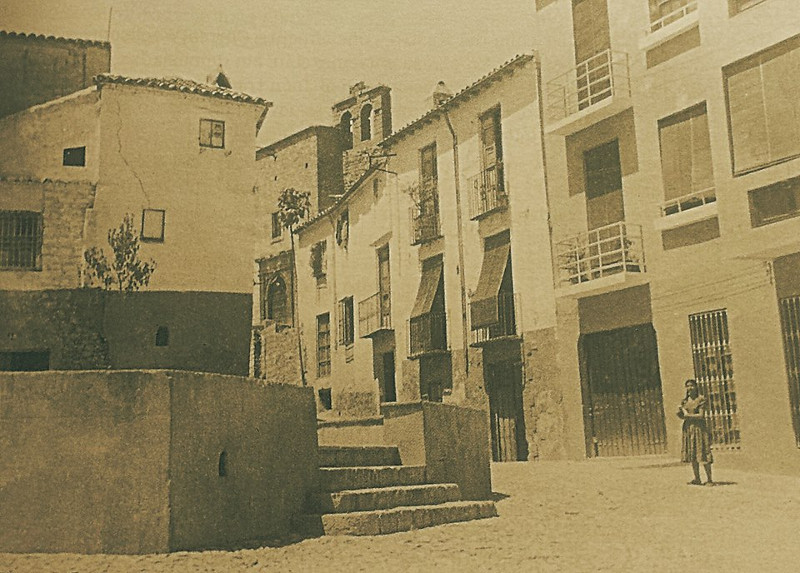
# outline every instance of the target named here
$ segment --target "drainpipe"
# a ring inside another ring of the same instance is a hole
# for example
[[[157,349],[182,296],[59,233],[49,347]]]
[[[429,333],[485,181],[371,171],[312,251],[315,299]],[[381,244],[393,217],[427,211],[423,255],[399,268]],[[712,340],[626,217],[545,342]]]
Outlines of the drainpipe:
[[[458,139],[446,108],[442,107],[446,123],[452,137],[453,143],[454,185],[455,190],[457,225],[458,249],[458,270],[460,286],[460,292],[462,319],[462,339],[463,350],[465,361],[465,373],[469,374],[469,358],[468,351],[469,345],[468,341],[467,312],[466,290],[464,272],[464,254],[462,220],[461,196],[460,191],[460,176],[458,146]]]

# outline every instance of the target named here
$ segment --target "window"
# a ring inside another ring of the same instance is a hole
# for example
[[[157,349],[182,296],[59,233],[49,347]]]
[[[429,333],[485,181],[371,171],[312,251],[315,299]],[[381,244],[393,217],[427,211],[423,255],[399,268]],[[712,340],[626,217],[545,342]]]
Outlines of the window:
[[[343,141],[343,148],[346,150],[351,149],[353,145],[352,122],[352,115],[348,110],[341,116],[340,125],[340,129]]]
[[[330,348],[331,344],[330,335],[330,317],[328,312],[317,316],[317,377],[324,377],[330,375],[331,371],[331,355]]]
[[[713,171],[706,105],[702,103],[687,110],[659,121],[659,131],[663,182],[665,200],[670,200],[714,187]]]
[[[729,0],[729,15],[732,16],[752,7],[765,1],[766,0]]]
[[[437,149],[435,142],[421,149],[419,153],[420,171],[420,178],[418,192],[414,198],[415,204],[412,214],[413,224],[413,244],[429,241],[439,236],[438,182]]]
[[[751,223],[753,227],[764,225],[800,215],[800,176],[785,181],[750,191],[749,196]]]
[[[9,270],[41,270],[41,264],[43,233],[43,222],[41,213],[25,211],[0,211],[0,269]]]
[[[327,410],[332,410],[332,393],[331,388],[319,388],[318,393],[320,404],[322,409]]]
[[[800,155],[800,99],[796,95],[796,87],[800,82],[800,35],[723,69],[728,109],[728,117],[734,176],[792,158]]]
[[[69,148],[63,149],[63,166],[85,166],[85,153],[86,149],[84,145],[81,147]]]
[[[326,284],[327,262],[327,241],[321,241],[314,244],[311,249],[310,265],[318,287]]]
[[[354,306],[353,297],[349,296],[339,301],[338,306],[338,341],[340,345],[349,346],[354,343]]]
[[[651,31],[655,31],[679,19],[683,16],[697,9],[697,0],[649,0],[649,6],[650,22],[656,26],[651,27]]]
[[[712,445],[738,449],[740,440],[732,357],[728,325],[727,313],[725,309],[689,315],[690,333],[695,375],[701,394],[707,399],[707,404],[705,417],[712,435]]]
[[[336,230],[335,232],[337,244],[346,250],[349,239],[349,211],[345,209],[339,216],[336,223]]]
[[[584,163],[586,179],[586,193],[588,198],[595,198],[622,188],[622,177],[618,141],[617,139],[584,152]]]
[[[144,209],[142,215],[142,225],[141,238],[143,241],[164,242],[165,218],[165,210]]]
[[[23,351],[21,352],[0,352],[0,371],[45,371],[50,369],[50,351]]]
[[[281,324],[290,324],[289,315],[289,306],[287,296],[287,291],[285,283],[281,276],[276,276],[270,283],[267,289],[267,318]]]
[[[362,109],[360,115],[361,142],[370,140],[372,136],[371,123],[371,117],[373,108],[370,104],[366,104]]]
[[[220,148],[225,148],[225,125],[224,121],[205,119],[200,119],[200,126],[199,142],[201,147]]]
[[[279,239],[282,235],[282,231],[283,227],[281,221],[280,212],[273,212],[271,216],[271,239]]]
[[[169,331],[168,327],[164,326],[159,326],[157,329],[155,339],[155,345],[159,347],[165,347],[169,345]]]

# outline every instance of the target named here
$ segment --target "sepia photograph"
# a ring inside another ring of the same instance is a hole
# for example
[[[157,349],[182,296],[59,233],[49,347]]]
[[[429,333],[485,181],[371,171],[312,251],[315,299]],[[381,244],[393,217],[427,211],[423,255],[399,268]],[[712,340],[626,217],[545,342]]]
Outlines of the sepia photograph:
[[[0,573],[378,572],[777,573],[798,571],[800,508],[800,0],[0,0]]]

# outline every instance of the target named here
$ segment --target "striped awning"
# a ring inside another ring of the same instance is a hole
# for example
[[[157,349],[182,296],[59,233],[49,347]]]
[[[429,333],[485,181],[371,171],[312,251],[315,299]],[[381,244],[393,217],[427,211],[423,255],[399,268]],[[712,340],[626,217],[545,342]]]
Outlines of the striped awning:
[[[471,318],[471,326],[473,330],[495,324],[499,321],[498,296],[501,285],[507,266],[510,253],[510,243],[504,243],[485,250],[478,284],[470,304]]]
[[[423,262],[421,281],[413,309],[411,314],[411,318],[415,318],[431,312],[438,287],[442,279],[443,266],[443,262],[441,258],[437,258],[432,260]]]

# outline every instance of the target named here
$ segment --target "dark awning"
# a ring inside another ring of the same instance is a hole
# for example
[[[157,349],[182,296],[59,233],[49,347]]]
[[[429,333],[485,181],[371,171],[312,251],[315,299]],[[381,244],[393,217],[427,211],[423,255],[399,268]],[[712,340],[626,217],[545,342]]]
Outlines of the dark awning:
[[[441,257],[434,260],[423,262],[422,274],[419,288],[413,309],[411,315],[411,319],[428,313],[432,311],[432,307],[439,283],[442,277],[443,263]]]
[[[510,246],[507,242],[485,250],[480,276],[476,290],[472,298],[470,307],[471,313],[471,326],[473,330],[495,324],[499,321],[498,306],[498,294],[505,273],[510,251]]]

